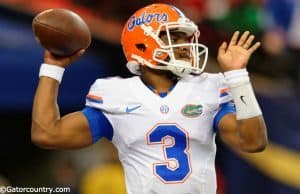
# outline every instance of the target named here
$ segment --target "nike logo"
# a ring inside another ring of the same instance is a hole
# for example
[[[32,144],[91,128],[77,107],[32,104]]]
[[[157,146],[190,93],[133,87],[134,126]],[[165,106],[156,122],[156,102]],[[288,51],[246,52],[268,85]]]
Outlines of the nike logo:
[[[131,108],[130,109],[127,105],[126,109],[126,113],[129,113],[134,111],[141,107],[141,105],[136,106]]]
[[[244,99],[244,96],[240,96],[241,101],[246,105],[247,104]]]

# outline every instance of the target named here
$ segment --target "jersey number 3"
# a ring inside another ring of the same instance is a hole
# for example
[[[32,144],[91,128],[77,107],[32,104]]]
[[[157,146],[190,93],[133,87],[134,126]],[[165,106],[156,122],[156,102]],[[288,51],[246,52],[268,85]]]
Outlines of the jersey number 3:
[[[147,134],[147,141],[148,145],[156,145],[161,144],[163,151],[164,156],[164,160],[153,163],[153,169],[154,173],[159,179],[165,183],[180,183],[184,182],[191,173],[191,169],[189,151],[189,136],[187,131],[180,127],[176,124],[172,124],[166,123],[168,124],[158,124],[153,127]]]

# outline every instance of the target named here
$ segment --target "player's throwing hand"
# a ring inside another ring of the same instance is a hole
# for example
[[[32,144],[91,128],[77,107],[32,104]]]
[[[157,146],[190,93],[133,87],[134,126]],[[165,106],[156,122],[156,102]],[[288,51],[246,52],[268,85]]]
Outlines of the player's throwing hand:
[[[47,50],[45,51],[44,56],[44,61],[45,63],[54,65],[59,66],[65,68],[73,62],[77,60],[78,58],[84,54],[85,50],[83,49],[81,49],[81,50],[70,56],[65,57],[57,56],[52,54]]]
[[[257,42],[253,44],[252,43],[255,37],[254,35],[250,34],[250,32],[248,31],[244,32],[240,38],[239,36],[240,32],[236,31],[233,35],[229,44],[229,45],[224,41],[219,48],[218,55],[218,61],[221,67],[224,72],[227,71],[246,68],[249,59],[251,55],[261,44],[260,42]]]

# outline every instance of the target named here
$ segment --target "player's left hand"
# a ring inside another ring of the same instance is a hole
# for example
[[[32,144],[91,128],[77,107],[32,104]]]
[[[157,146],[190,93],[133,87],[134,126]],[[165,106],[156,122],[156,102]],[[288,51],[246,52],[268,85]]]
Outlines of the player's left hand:
[[[244,32],[240,38],[239,35],[239,31],[236,31],[233,35],[229,44],[228,46],[227,42],[223,42],[219,48],[218,52],[218,56],[217,59],[219,64],[224,72],[227,71],[238,69],[246,68],[248,62],[251,55],[261,44],[260,42],[256,42],[255,44],[252,44],[254,37],[249,31]]]

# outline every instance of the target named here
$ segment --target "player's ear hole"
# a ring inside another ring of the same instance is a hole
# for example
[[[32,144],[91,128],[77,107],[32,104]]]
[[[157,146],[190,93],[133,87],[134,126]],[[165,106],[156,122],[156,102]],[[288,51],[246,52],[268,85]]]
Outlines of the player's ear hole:
[[[136,44],[136,48],[141,51],[144,52],[146,50],[146,46],[143,44]]]

